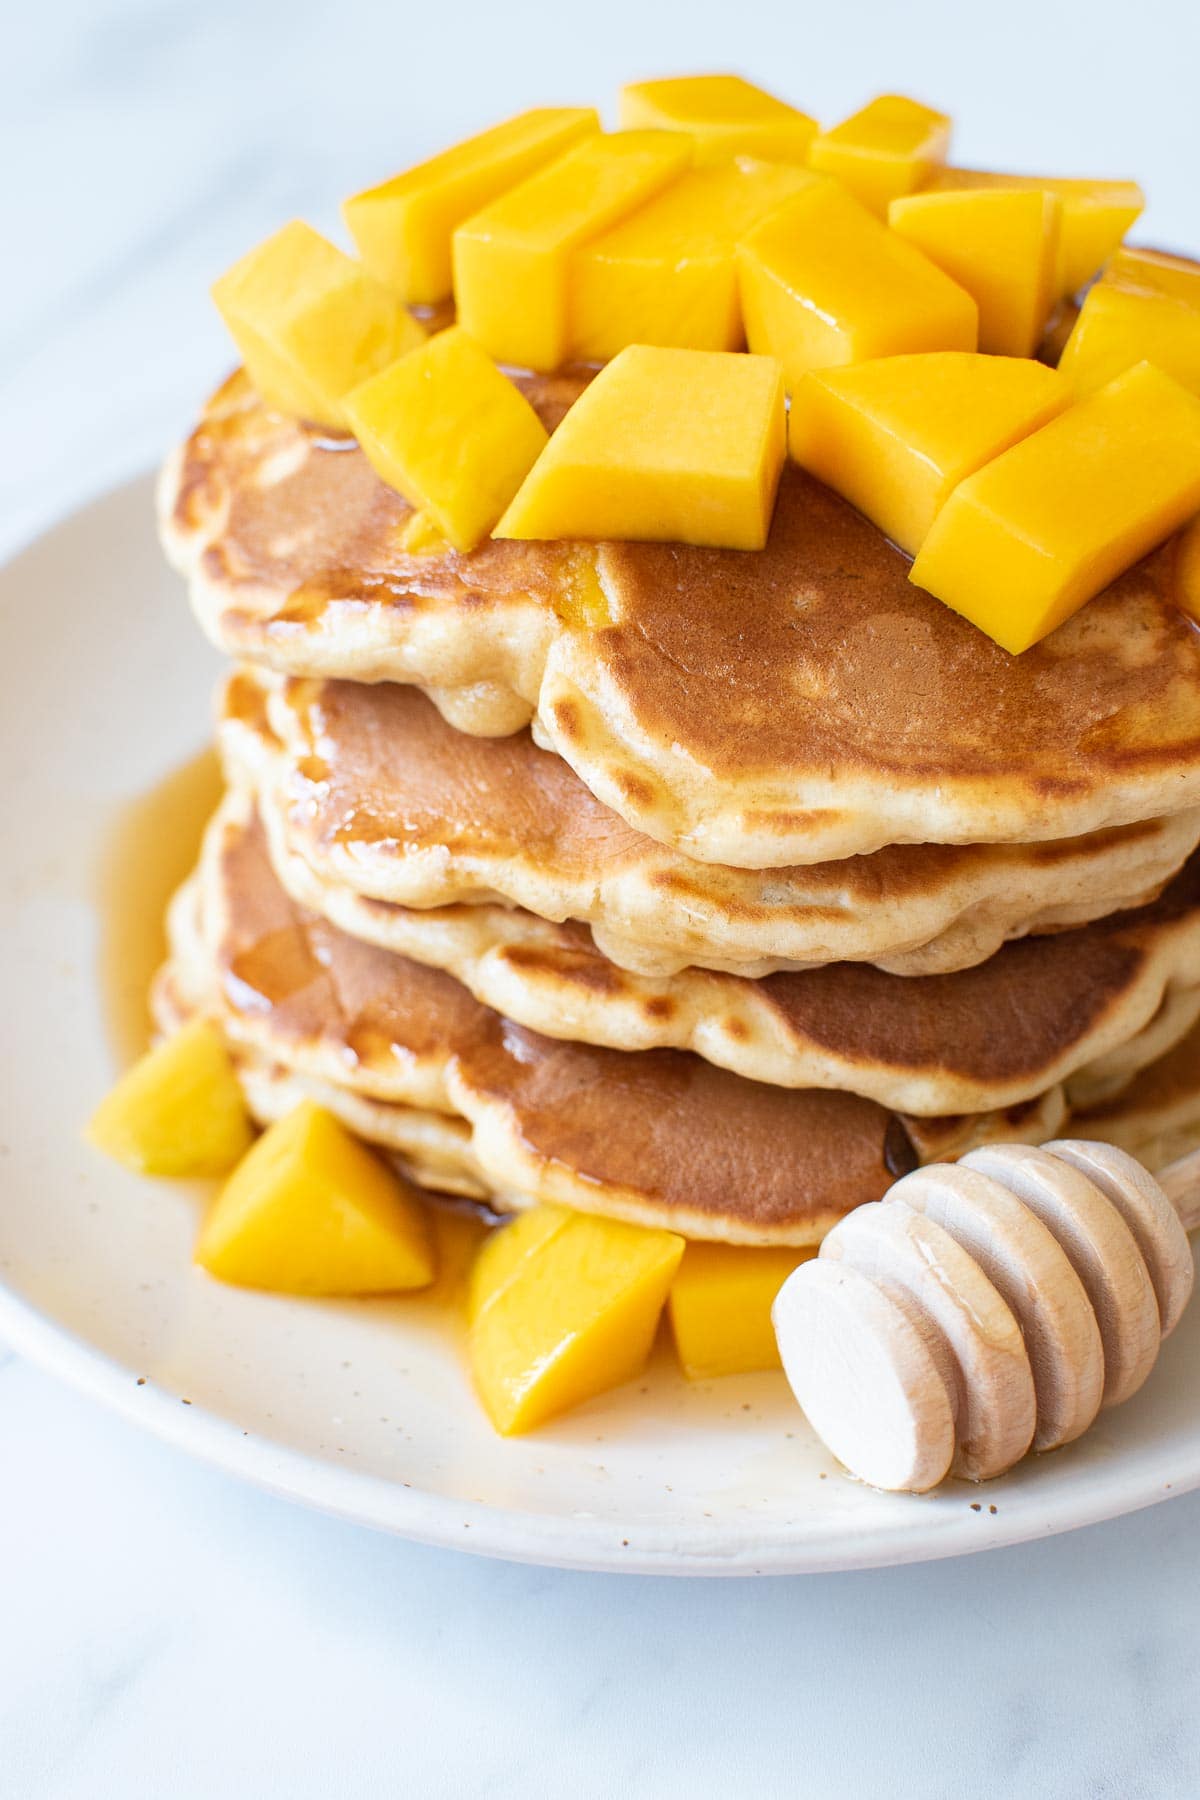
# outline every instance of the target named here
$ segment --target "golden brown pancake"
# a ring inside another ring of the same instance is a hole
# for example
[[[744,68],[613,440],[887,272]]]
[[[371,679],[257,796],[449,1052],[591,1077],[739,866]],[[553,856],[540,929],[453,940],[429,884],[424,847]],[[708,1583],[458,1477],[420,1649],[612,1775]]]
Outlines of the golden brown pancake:
[[[274,877],[261,829],[242,801],[229,800],[210,829],[201,871],[197,928],[190,893],[173,908],[171,991],[219,1016],[234,1047],[252,1069],[246,1093],[269,1106],[272,1079],[299,1091],[350,1098],[357,1129],[389,1145],[393,1108],[409,1130],[412,1110],[461,1115],[470,1127],[473,1161],[495,1202],[506,1209],[540,1199],[732,1242],[816,1242],[844,1211],[878,1195],[918,1157],[912,1133],[937,1155],[989,1136],[1040,1136],[1059,1127],[1065,1111],[1059,1092],[1035,1105],[979,1119],[911,1122],[872,1101],[844,1092],[780,1089],[744,1079],[674,1049],[628,1053],[556,1041],[521,1028],[481,1005],[450,977],[347,936],[290,901]]]
[[[609,962],[579,923],[550,924],[521,909],[482,905],[419,911],[365,898],[350,884],[320,879],[289,845],[285,818],[256,797],[275,874],[292,899],[350,935],[451,975],[483,1003],[541,1034],[622,1050],[686,1049],[752,1080],[788,1087],[847,1089],[903,1111],[928,1115],[995,1110],[1034,1098],[1062,1080],[1089,1078],[1092,1095],[1113,1091],[1190,1029],[1200,1014],[1200,851],[1156,903],[1059,934],[1012,941],[984,963],[953,974],[905,978],[862,964],[844,963],[754,980],[692,968],[666,979],[635,975]]]
[[[1137,564],[1038,646],[1015,658],[908,580],[908,560],[843,500],[793,466],[784,473],[767,548],[750,553],[648,543],[526,544],[487,541],[471,554],[409,552],[401,540],[409,508],[375,476],[355,446],[269,412],[238,375],[217,394],[196,431],[166,469],[160,494],[164,539],[211,637],[231,654],[290,673],[422,686],[460,729],[507,734],[533,718],[538,739],[565,756],[592,792],[639,830],[698,859],[758,870],[870,853],[887,844],[1045,841],[1103,830],[1200,805],[1200,635],[1180,611],[1173,544]],[[531,390],[561,407],[570,382]]]
[[[515,930],[512,907],[551,921],[582,920],[609,961],[646,976],[667,976],[693,964],[748,976],[841,960],[865,960],[902,975],[943,973],[983,961],[1009,937],[1059,929],[1153,900],[1200,839],[1198,811],[1063,842],[1000,846],[892,846],[865,857],[759,874],[690,860],[638,833],[593,797],[562,759],[535,746],[526,731],[498,741],[473,738],[451,728],[418,690],[395,685],[264,678],[243,669],[225,687],[218,734],[232,780],[255,788],[275,844],[284,844],[323,889],[419,909],[502,903],[487,914],[493,935],[552,949],[562,934],[538,930],[529,917]]]
[[[1141,1157],[1154,1169],[1194,1149],[1200,1141],[1200,1025],[1163,1057],[1145,1069],[1115,1098],[1094,1107],[1082,1109],[1072,1115],[1072,1135],[1114,1142]]]

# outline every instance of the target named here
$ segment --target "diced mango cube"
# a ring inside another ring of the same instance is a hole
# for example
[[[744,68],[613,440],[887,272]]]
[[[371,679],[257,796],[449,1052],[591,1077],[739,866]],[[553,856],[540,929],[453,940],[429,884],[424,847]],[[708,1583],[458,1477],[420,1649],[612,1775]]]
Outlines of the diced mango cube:
[[[140,1173],[159,1176],[205,1176],[226,1174],[249,1149],[255,1135],[222,1033],[209,1019],[196,1018],[144,1055],[121,1078],[96,1109],[86,1129],[87,1139],[98,1149]]]
[[[888,211],[889,224],[976,299],[979,310],[979,348],[986,353],[1027,357],[1035,352],[1056,299],[1055,283],[1061,204],[1055,195],[1031,190],[988,189],[916,194],[894,200]]]
[[[598,116],[592,108],[534,108],[464,141],[389,180],[353,196],[343,204],[343,215],[365,265],[407,304],[433,304],[450,294],[452,287],[451,238],[456,225],[600,128]]]
[[[329,1113],[312,1102],[303,1102],[264,1133],[237,1167],[208,1212],[195,1247],[195,1261],[219,1279],[237,1285],[299,1295],[363,1295],[426,1287],[435,1274],[434,1252],[425,1206],[406,1182]]]
[[[439,334],[351,392],[346,401],[346,417],[365,455],[382,478],[431,519],[456,550],[469,551],[496,524],[549,439],[533,407],[466,332],[456,326]]]
[[[1116,577],[1200,510],[1200,401],[1159,370],[1144,362],[1076,405],[966,479],[948,498],[913,565],[910,578],[972,621],[1009,652],[1019,653],[1043,638]]]
[[[743,341],[735,245],[754,223],[807,185],[808,175],[795,165],[738,158],[725,165],[690,171],[628,219],[573,253],[570,272],[570,324],[573,355],[583,360],[608,361],[628,344],[637,343],[717,350],[738,350]]]
[[[1031,360],[957,352],[938,352],[889,358],[806,375],[793,394],[789,423],[789,450],[793,458],[847,498],[903,549],[915,556],[951,491],[967,476],[1065,410],[1073,398],[1069,385],[1053,370]]]
[[[881,95],[833,128],[816,136],[808,153],[811,168],[839,179],[855,197],[880,216],[885,216],[890,200],[918,189],[947,155],[952,125],[950,117],[902,95]]]
[[[669,1293],[668,1311],[678,1357],[684,1373],[693,1380],[779,1368],[780,1360],[770,1311],[781,1285],[794,1268],[815,1254],[815,1250],[784,1247],[752,1248],[689,1241]]]
[[[807,371],[896,354],[946,349],[975,350],[979,315],[975,301],[921,253],[883,225],[833,180],[813,175],[810,186],[754,227],[739,246],[741,304],[750,350],[775,355],[783,362],[789,393]]]
[[[437,1273],[434,1282],[422,1291],[422,1300],[432,1306],[457,1310],[465,1313],[473,1267],[482,1246],[491,1234],[489,1227],[478,1214],[449,1202],[432,1202],[427,1209],[435,1245]]]
[[[459,323],[501,363],[549,371],[563,364],[569,352],[569,269],[571,253],[646,202],[678,176],[691,160],[691,141],[674,132],[633,132],[592,135],[544,169],[475,214],[456,229],[453,241],[454,286]]]
[[[818,127],[815,120],[740,77],[728,74],[660,79],[626,85],[620,92],[619,115],[622,128],[656,128],[688,132],[694,137],[696,162],[701,165],[724,161],[741,153],[779,161],[803,163]]]
[[[756,550],[766,542],[787,441],[781,366],[769,357],[630,345],[607,365],[573,405],[496,529],[497,537],[670,540]]]
[[[530,1430],[547,1419],[633,1377],[646,1361],[670,1285],[684,1250],[684,1239],[668,1231],[647,1229],[551,1207],[537,1207],[491,1235],[478,1254],[472,1273],[469,1318],[469,1355],[476,1387],[496,1430],[506,1435]]]
[[[398,300],[361,266],[300,220],[291,222],[245,256],[214,284],[213,297],[241,354],[251,381],[268,404],[286,413],[327,426],[343,426],[342,399],[350,389],[425,339],[424,330]]]
[[[1195,519],[1180,535],[1177,548],[1176,577],[1176,589],[1182,611],[1200,626],[1200,515]]]
[[[1139,361],[1148,360],[1200,395],[1200,307],[1167,292],[1124,286],[1102,280],[1088,292],[1059,362],[1060,371],[1078,393],[1090,393]]]
[[[1143,191],[1133,182],[1018,175],[958,168],[936,169],[927,184],[928,192],[986,188],[1033,189],[1055,195],[1062,205],[1055,283],[1058,298],[1074,295],[1096,274],[1145,207]]]
[[[1111,257],[1099,278],[1102,285],[1168,296],[1200,309],[1200,262],[1139,246],[1122,246]]]

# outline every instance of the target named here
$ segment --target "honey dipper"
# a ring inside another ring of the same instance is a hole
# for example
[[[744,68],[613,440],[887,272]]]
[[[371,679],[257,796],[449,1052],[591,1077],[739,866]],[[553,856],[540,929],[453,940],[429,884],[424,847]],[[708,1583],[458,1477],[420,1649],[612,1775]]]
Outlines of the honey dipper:
[[[1121,1403],[1141,1386],[1191,1297],[1195,1272],[1187,1232],[1200,1224],[1200,1149],[1152,1176],[1136,1158],[1108,1143],[1063,1139],[1041,1146],[996,1144],[972,1151],[956,1163],[919,1168],[897,1182],[883,1199],[849,1213],[826,1237],[817,1257],[797,1267],[780,1291],[772,1313],[785,1372],[811,1426],[851,1473],[882,1489],[924,1492],[950,1474],[979,1481],[1002,1474],[1030,1451],[1064,1446],[1087,1430],[1101,1407]]]

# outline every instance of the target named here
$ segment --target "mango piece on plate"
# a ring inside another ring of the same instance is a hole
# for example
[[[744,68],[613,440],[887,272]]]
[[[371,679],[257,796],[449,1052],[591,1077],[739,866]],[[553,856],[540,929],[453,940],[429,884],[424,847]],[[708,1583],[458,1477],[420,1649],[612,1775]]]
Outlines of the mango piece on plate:
[[[882,225],[865,207],[831,179],[813,175],[809,186],[754,227],[739,246],[740,288],[749,349],[781,359],[789,393],[810,369],[838,366],[889,355],[946,349],[975,350],[979,313],[974,299],[919,251]]]
[[[599,128],[598,116],[592,108],[534,108],[472,137],[397,176],[351,197],[343,204],[343,217],[366,267],[407,304],[434,304],[450,294],[452,287],[451,239],[456,226],[509,188],[515,186]]]
[[[1144,362],[1077,404],[963,481],[947,499],[914,563],[910,578],[973,622],[1009,652],[1018,653],[1035,644],[1200,509],[1200,401],[1167,375]]]
[[[815,120],[740,77],[726,74],[652,80],[624,86],[619,96],[619,115],[622,128],[656,128],[688,132],[694,138],[696,162],[701,165],[724,161],[740,153],[778,161],[804,163],[818,126]]]
[[[736,258],[736,243],[759,219],[807,185],[808,175],[796,166],[738,158],[725,165],[689,171],[631,217],[573,253],[570,274],[571,354],[583,360],[606,362],[631,343],[723,350],[739,349],[743,341]]]
[[[550,439],[532,406],[467,333],[456,326],[438,334],[351,392],[345,403],[347,420],[366,456],[381,477],[433,523],[455,549],[468,552],[496,523]]]
[[[238,1165],[208,1212],[195,1247],[195,1261],[216,1277],[231,1284],[297,1295],[349,1296],[392,1292],[428,1286],[436,1273],[433,1243],[424,1204],[409,1185],[329,1113],[312,1102],[304,1102],[270,1127]]]
[[[469,1292],[472,1269],[481,1247],[491,1234],[490,1228],[480,1216],[453,1203],[429,1202],[427,1211],[435,1245],[437,1274],[433,1283],[422,1291],[422,1300],[436,1307],[465,1311]]]
[[[499,361],[526,369],[551,370],[565,362],[569,351],[569,266],[572,252],[622,219],[666,187],[691,162],[691,142],[677,133],[650,131],[592,135],[546,168],[503,195],[459,226],[453,238],[454,287],[459,323]]]
[[[838,179],[853,195],[881,217],[885,216],[890,200],[918,189],[947,156],[952,125],[950,117],[902,95],[881,95],[831,129],[816,136],[809,151],[810,167]]]
[[[211,1020],[196,1018],[143,1056],[121,1078],[96,1109],[86,1129],[87,1139],[97,1148],[137,1172],[158,1176],[195,1177],[226,1174],[249,1149],[255,1135],[223,1036]]]
[[[1035,352],[1056,299],[1055,284],[1061,205],[1056,196],[1038,191],[996,189],[916,194],[894,200],[887,214],[892,230],[908,240],[976,299],[979,310],[979,348],[986,353],[1027,357]]]
[[[530,1430],[547,1419],[633,1377],[646,1361],[666,1297],[684,1249],[684,1239],[665,1230],[647,1229],[551,1207],[535,1207],[491,1235],[475,1259],[468,1306],[470,1363],[477,1390],[497,1431],[506,1435]]]
[[[903,549],[915,556],[951,491],[967,476],[1066,409],[1073,397],[1070,386],[1053,370],[1031,360],[957,352],[938,352],[891,358],[808,374],[793,393],[789,424],[789,446],[791,457],[851,501]]]
[[[1145,196],[1135,182],[1018,175],[951,167],[935,170],[926,186],[928,192],[989,188],[1037,190],[1055,195],[1062,207],[1055,278],[1056,297],[1065,298],[1076,294],[1100,269],[1145,207]]]
[[[760,549],[766,541],[787,441],[781,366],[770,357],[630,345],[607,365],[573,405],[495,530],[502,538],[654,539],[749,549]]]
[[[752,1248],[689,1241],[669,1293],[668,1311],[678,1357],[684,1373],[693,1380],[779,1368],[780,1360],[770,1310],[781,1285],[794,1268],[817,1253],[812,1249],[786,1247]]]
[[[1103,279],[1088,292],[1058,364],[1061,372],[1079,394],[1090,393],[1139,361],[1148,360],[1200,395],[1200,307],[1172,293],[1122,285]]]
[[[213,298],[241,354],[251,380],[264,401],[283,412],[337,429],[344,425],[343,397],[350,389],[425,339],[424,329],[371,274],[302,221],[293,221],[246,255],[213,285]]]

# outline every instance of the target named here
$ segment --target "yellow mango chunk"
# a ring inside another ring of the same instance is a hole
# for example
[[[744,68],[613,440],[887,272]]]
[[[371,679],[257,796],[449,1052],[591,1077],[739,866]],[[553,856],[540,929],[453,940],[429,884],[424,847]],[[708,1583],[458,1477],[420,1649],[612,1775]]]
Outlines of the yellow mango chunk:
[[[460,225],[453,237],[454,287],[459,323],[500,362],[537,370],[553,370],[566,360],[569,349],[569,270],[571,253],[649,200],[682,172],[691,159],[691,141],[674,132],[634,131],[594,135]]]
[[[1054,195],[1062,206],[1055,279],[1056,295],[1061,299],[1075,294],[1096,274],[1144,209],[1145,197],[1139,186],[1133,182],[1018,175],[958,168],[944,168],[934,171],[927,185],[929,191],[992,188],[1036,190]]]
[[[250,1148],[254,1132],[222,1033],[211,1021],[198,1017],[147,1053],[128,1069],[94,1112],[85,1130],[89,1143],[136,1172],[159,1176],[195,1177],[226,1174]]]
[[[598,116],[592,108],[534,108],[476,135],[392,178],[346,200],[342,214],[366,267],[407,304],[434,304],[450,294],[452,287],[451,239],[458,224],[599,128]]]
[[[549,439],[533,407],[465,331],[457,327],[441,332],[351,392],[345,403],[347,420],[367,458],[380,476],[428,518],[457,550],[468,551],[496,524]]]
[[[818,127],[815,120],[740,77],[728,74],[661,79],[626,85],[619,95],[619,117],[622,128],[653,128],[687,132],[695,139],[695,161],[700,165],[721,162],[741,153],[778,161],[803,163]]]
[[[433,1306],[462,1311],[466,1308],[473,1265],[483,1244],[493,1234],[482,1218],[451,1203],[429,1203],[427,1210],[435,1244],[437,1274],[432,1284],[422,1291],[422,1300]]]
[[[1055,371],[1031,360],[957,352],[937,352],[882,360],[808,374],[793,393],[789,424],[789,450],[793,458],[853,503],[909,554],[916,554],[951,491],[970,474],[1062,412],[1074,398],[1069,385]]]
[[[1200,395],[1200,307],[1167,292],[1100,281],[1088,292],[1059,361],[1059,370],[1079,394],[1090,393],[1139,361],[1148,360]]]
[[[647,1229],[551,1207],[537,1207],[491,1235],[478,1254],[472,1273],[469,1307],[469,1358],[476,1387],[496,1430],[506,1435],[530,1430],[547,1419],[633,1377],[646,1361],[670,1285],[683,1253],[684,1239],[668,1231]]]
[[[688,172],[631,217],[573,253],[570,272],[570,310],[572,355],[582,360],[606,362],[631,342],[724,351],[741,348],[743,336],[738,288],[736,244],[752,225],[807,184],[807,175],[794,165],[739,158],[725,165]]]
[[[781,366],[770,357],[630,345],[607,365],[573,405],[495,530],[496,537],[667,540],[757,550],[766,542],[787,441]]]
[[[834,181],[815,175],[805,190],[754,227],[739,246],[740,288],[749,349],[781,359],[789,393],[809,369],[837,366],[895,354],[946,349],[975,350],[979,317],[975,301],[926,257],[887,228]]]
[[[810,167],[840,180],[857,199],[881,216],[886,216],[889,201],[919,188],[946,157],[953,123],[948,116],[901,95],[881,95],[835,127],[815,137],[809,152]]]
[[[283,412],[327,426],[344,426],[342,400],[348,390],[425,339],[424,329],[371,274],[302,221],[293,221],[246,255],[213,285],[213,298],[239,350],[252,383],[267,403]]]
[[[888,212],[889,224],[976,299],[979,310],[979,349],[992,354],[1029,357],[1035,352],[1056,299],[1055,282],[1061,205],[1056,196],[1038,191],[992,189],[910,195],[893,201]]]
[[[914,563],[910,578],[977,625],[1009,652],[1019,653],[1041,639],[1200,509],[1200,401],[1155,367],[1144,362],[1076,405],[963,481],[945,503]]]
[[[1121,246],[1106,265],[1099,279],[1102,285],[1168,296],[1200,309],[1200,264],[1192,260],[1138,246]]]
[[[425,1207],[412,1188],[329,1113],[312,1102],[303,1102],[261,1136],[232,1174],[205,1219],[194,1250],[195,1261],[215,1277],[236,1285],[298,1295],[367,1295],[428,1286],[436,1272],[433,1245]]]
[[[780,1361],[770,1310],[781,1285],[794,1268],[815,1254],[815,1250],[784,1247],[752,1248],[689,1241],[669,1293],[668,1311],[678,1357],[684,1374],[693,1380],[778,1368]]]

